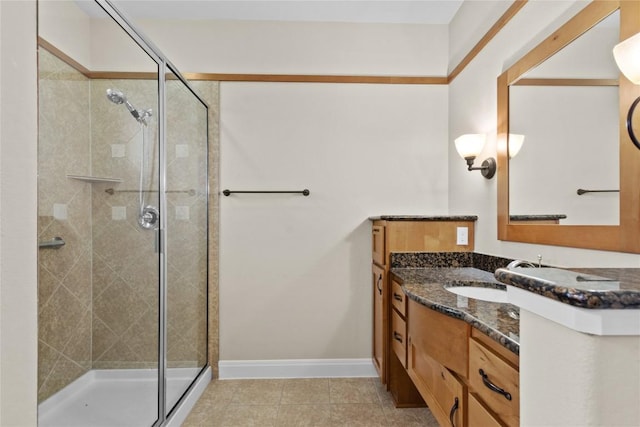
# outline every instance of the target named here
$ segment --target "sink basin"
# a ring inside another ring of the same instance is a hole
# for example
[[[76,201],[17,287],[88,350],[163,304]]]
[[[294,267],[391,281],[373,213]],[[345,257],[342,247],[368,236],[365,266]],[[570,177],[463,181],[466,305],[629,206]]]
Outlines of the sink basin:
[[[498,288],[493,284],[489,284],[486,286],[474,284],[475,285],[445,285],[444,288],[448,291],[464,297],[490,302],[507,303],[507,295],[506,288]]]

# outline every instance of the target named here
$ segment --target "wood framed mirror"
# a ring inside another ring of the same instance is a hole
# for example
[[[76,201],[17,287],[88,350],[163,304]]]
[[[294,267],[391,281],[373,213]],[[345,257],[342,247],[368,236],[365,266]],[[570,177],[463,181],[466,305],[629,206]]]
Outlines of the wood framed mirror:
[[[626,116],[631,104],[640,94],[640,87],[633,84],[618,73],[618,110],[617,120],[618,124],[617,141],[613,141],[612,150],[619,152],[619,187],[618,220],[603,224],[560,224],[515,221],[510,210],[510,195],[510,163],[508,150],[510,127],[510,90],[532,70],[551,58],[578,38],[611,15],[619,11],[619,40],[623,40],[640,31],[640,1],[593,1],[557,30],[498,77],[498,122],[497,126],[498,194],[498,240],[634,253],[640,253],[640,151],[633,145],[626,131]],[[566,138],[545,151],[543,159],[535,160],[536,175],[529,178],[534,184],[541,174],[548,174],[553,167],[546,159],[559,157],[559,144],[567,143]],[[549,201],[543,198],[537,202],[544,210]],[[591,168],[592,174],[598,174],[597,168]],[[558,215],[564,212],[549,212]],[[565,177],[572,172],[566,171]],[[584,121],[592,120],[585,117]]]

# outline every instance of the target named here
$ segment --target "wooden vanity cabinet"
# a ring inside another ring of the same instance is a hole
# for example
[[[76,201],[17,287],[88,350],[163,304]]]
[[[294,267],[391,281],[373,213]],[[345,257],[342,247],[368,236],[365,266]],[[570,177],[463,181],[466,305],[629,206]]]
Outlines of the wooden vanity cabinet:
[[[407,351],[408,333],[406,317],[407,309],[407,299],[399,283],[392,279],[390,289],[391,313],[390,326],[390,341],[391,353],[389,357],[388,376],[388,389],[393,397],[396,407],[416,407],[425,406],[424,400],[407,373]]]
[[[390,284],[390,256],[392,252],[471,252],[474,248],[474,230],[475,220],[461,219],[454,217],[439,217],[435,219],[430,218],[420,219],[396,219],[374,220],[372,227],[372,268],[373,310],[374,314],[373,323],[373,359],[382,383],[387,385],[392,392],[389,385],[391,364],[390,358],[396,354],[391,350],[394,341],[391,330],[393,294]],[[466,227],[468,231],[468,245],[457,245],[457,227]],[[395,383],[413,387],[404,370],[399,371],[393,370],[400,376],[404,375],[406,379],[396,379]],[[401,402],[396,400],[396,406],[409,406],[410,402]],[[397,360],[402,365],[406,366],[406,361]],[[403,320],[405,315],[396,309]]]
[[[474,330],[469,342],[469,400],[475,399],[473,417],[471,407],[469,413],[469,426],[482,426],[490,425],[486,420],[489,415],[497,425],[504,425],[512,427],[519,426],[519,358],[515,355],[497,344],[484,335]]]
[[[388,321],[388,317],[386,308],[387,304],[387,290],[385,270],[376,264],[372,264],[373,320],[373,363],[381,378],[387,369],[387,360],[386,353],[387,349]]]
[[[407,331],[406,366],[408,375],[440,425],[462,427],[519,426],[519,357],[464,321],[441,313],[412,300],[408,300],[406,316]]]
[[[467,386],[465,380],[468,370],[468,341],[471,327],[465,322],[437,312],[410,299],[407,310],[408,326],[407,371],[437,421],[443,426],[461,426],[466,425]]]

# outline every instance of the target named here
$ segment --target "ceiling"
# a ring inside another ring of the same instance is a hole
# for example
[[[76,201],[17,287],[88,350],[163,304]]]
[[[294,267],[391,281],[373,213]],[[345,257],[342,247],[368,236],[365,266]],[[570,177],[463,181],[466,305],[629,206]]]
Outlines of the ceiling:
[[[114,4],[126,14],[135,19],[192,19],[237,20],[331,22],[374,23],[443,24],[449,24],[464,0],[283,0],[113,0]],[[82,9],[86,9],[87,0],[81,0],[79,4],[86,3]]]

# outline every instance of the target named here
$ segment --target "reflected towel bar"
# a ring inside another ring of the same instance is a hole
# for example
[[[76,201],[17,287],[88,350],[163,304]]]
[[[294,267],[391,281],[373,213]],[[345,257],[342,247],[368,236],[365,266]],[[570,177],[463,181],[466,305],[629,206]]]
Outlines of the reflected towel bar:
[[[606,192],[618,192],[621,190],[592,190],[578,189],[577,192],[578,195],[582,195],[586,193]]]
[[[229,196],[230,194],[237,193],[243,193],[248,194],[246,193],[259,194],[268,194],[266,193],[273,194],[301,194],[305,196],[309,196],[311,192],[307,189],[306,189],[299,191],[233,191],[226,189],[221,192],[226,196]]]
[[[112,188],[108,188],[104,191],[112,196],[116,193],[139,193],[139,190],[116,190]],[[192,197],[196,195],[196,189],[190,189],[188,190],[166,190],[165,193],[185,193]],[[148,193],[157,193],[159,190],[143,190],[143,192]]]
[[[58,249],[62,246],[64,246],[66,242],[60,237],[55,237],[50,240],[46,241],[42,241],[38,243],[39,248],[45,248]]]

